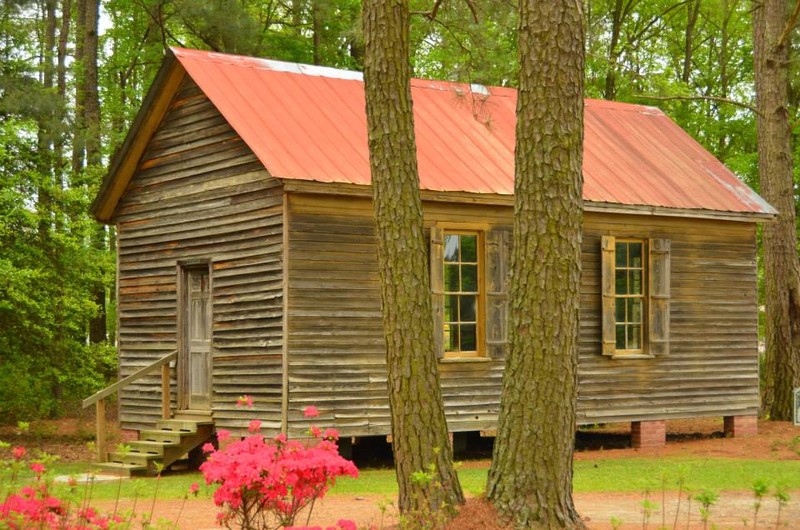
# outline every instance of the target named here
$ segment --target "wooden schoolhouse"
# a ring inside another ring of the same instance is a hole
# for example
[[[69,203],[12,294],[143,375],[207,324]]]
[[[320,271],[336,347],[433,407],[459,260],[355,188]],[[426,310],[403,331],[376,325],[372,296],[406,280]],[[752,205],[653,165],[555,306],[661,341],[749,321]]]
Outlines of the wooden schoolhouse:
[[[390,434],[390,428],[362,77],[361,73],[186,49],[172,49],[161,68],[92,208],[97,220],[116,226],[118,237],[118,340],[121,378],[136,375],[119,390],[122,427],[149,433],[171,423],[192,432],[191,420],[208,427],[244,432],[250,419],[261,419],[268,432],[302,435],[310,425],[301,411],[310,404],[321,410],[316,423],[337,428],[344,438]],[[755,432],[759,402],[756,252],[756,226],[777,213],[661,111],[652,107],[586,99],[578,423],[632,422],[634,445],[662,444],[665,419],[723,416],[726,430],[737,435]],[[506,348],[507,276],[513,209],[513,161],[516,93],[513,89],[415,79],[412,84],[421,192],[430,251],[433,312],[447,421],[451,432],[492,431],[496,425]],[[253,396],[253,409],[236,405],[241,395]]]

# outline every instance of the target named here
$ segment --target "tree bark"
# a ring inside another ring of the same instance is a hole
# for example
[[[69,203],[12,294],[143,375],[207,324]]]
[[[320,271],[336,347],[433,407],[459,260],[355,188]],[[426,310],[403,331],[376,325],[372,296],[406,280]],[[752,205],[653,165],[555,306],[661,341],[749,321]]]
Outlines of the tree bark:
[[[388,390],[392,420],[393,447],[399,491],[399,508],[403,514],[413,510],[427,513],[452,508],[463,502],[463,494],[452,464],[452,453],[443,409],[437,361],[433,347],[433,330],[430,284],[420,196],[410,85],[408,4],[406,0],[364,0],[363,19],[366,48],[364,73],[369,146],[383,308],[383,322],[387,351]],[[429,473],[442,488],[431,488],[411,476],[416,473]]]
[[[582,213],[583,77],[584,56],[582,15],[580,0],[541,1],[527,0],[520,2],[518,57],[520,64],[515,160],[515,215],[510,287],[509,352],[506,360],[497,437],[488,482],[488,496],[500,513],[513,519],[518,528],[584,528],[572,502],[572,466],[577,388],[578,331]]]
[[[759,171],[762,196],[780,212],[775,222],[765,224],[763,231],[764,275],[766,315],[766,381],[763,408],[771,419],[788,420],[792,418],[792,389],[800,385],[800,264],[798,260],[796,222],[793,183],[792,133],[788,108],[788,69],[790,54],[788,43],[781,39],[788,22],[788,4],[782,0],[764,0],[754,4],[754,67],[756,90]]]

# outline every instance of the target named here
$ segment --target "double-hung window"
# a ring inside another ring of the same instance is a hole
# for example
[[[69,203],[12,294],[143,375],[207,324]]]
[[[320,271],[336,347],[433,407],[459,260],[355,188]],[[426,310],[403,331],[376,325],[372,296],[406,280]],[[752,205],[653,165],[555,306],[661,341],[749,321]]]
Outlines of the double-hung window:
[[[616,358],[666,355],[669,351],[670,271],[670,243],[669,239],[653,238],[647,239],[621,238],[608,235],[601,237],[602,275],[602,353]]]
[[[476,232],[445,232],[443,256],[444,300],[444,313],[443,326],[445,355],[475,356],[479,354],[480,339],[481,290],[480,234]]]
[[[430,265],[435,351],[439,358],[455,361],[469,361],[499,359],[504,356],[507,348],[507,281],[511,239],[510,227],[452,223],[440,223],[430,227]]]
[[[646,246],[644,241],[638,240],[617,240],[615,254],[615,344],[617,353],[642,353],[644,346],[644,319],[646,298],[645,265]]]

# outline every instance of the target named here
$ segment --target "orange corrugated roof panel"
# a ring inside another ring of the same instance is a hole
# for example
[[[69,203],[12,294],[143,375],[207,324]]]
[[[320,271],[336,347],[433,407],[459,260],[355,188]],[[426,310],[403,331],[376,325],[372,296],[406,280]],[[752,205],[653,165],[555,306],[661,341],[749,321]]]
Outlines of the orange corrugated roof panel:
[[[363,78],[356,72],[185,49],[172,49],[177,59],[275,178],[367,185],[370,181]],[[588,202],[773,215],[773,209],[661,111],[651,107],[595,100],[585,100],[584,199]],[[454,191],[509,195],[513,193],[516,90],[416,79],[411,81],[421,189],[437,191]]]

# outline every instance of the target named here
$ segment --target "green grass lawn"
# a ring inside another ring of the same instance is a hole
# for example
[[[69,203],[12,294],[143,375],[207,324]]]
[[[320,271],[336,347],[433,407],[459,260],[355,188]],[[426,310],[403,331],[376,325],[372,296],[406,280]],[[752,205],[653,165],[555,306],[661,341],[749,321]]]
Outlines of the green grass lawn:
[[[663,483],[666,490],[677,490],[680,478],[684,479],[684,489],[698,491],[703,489],[720,490],[749,490],[755,480],[762,479],[772,486],[779,485],[789,490],[800,489],[800,461],[777,461],[700,458],[659,458],[631,458],[584,461],[575,461],[574,488],[575,492],[623,492],[660,491]],[[96,483],[92,486],[91,497],[97,499],[132,498],[152,498],[157,486],[159,498],[183,498],[193,481],[201,484],[201,496],[210,496],[212,489],[205,487],[200,473],[169,474],[159,479],[148,478]],[[369,470],[362,470],[358,479],[347,478],[340,480],[330,493],[352,495],[377,494],[392,497],[398,493],[393,470]],[[462,486],[468,494],[476,495],[483,492],[488,468],[488,466],[462,468],[458,470]],[[86,471],[86,465],[56,465],[52,466],[56,474],[72,474]]]

